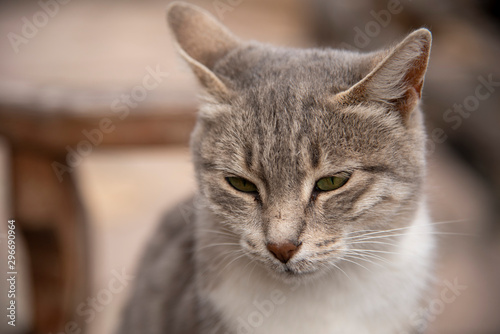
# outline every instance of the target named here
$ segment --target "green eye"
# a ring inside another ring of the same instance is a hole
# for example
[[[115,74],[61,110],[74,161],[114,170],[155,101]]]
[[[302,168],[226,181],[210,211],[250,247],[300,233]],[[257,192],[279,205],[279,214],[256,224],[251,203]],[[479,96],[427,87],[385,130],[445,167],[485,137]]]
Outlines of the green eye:
[[[337,189],[341,187],[349,180],[349,176],[345,175],[341,175],[337,176],[326,177],[319,179],[316,183],[316,190],[323,191],[331,191]]]
[[[239,177],[227,177],[226,179],[231,186],[237,190],[244,192],[250,193],[257,192],[257,188],[256,185],[249,181],[243,178]]]

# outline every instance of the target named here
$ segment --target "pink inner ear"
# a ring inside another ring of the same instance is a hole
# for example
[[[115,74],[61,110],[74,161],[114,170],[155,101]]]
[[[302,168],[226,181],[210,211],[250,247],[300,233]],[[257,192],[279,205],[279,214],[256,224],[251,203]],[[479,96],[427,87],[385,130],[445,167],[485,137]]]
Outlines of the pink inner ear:
[[[404,120],[407,121],[411,113],[417,105],[422,95],[423,86],[425,73],[427,68],[428,56],[430,45],[424,45],[422,47],[420,55],[415,59],[405,75],[403,79],[407,89],[403,96],[394,104],[400,112]]]
[[[419,62],[418,63],[420,64],[417,64],[411,68],[405,76],[404,79],[408,84],[409,89],[414,90],[418,97],[419,98],[421,98],[421,96],[423,85],[423,80],[425,72],[425,63],[423,64]]]
[[[419,57],[415,59],[411,67],[405,76],[404,80],[415,90],[420,99],[422,91],[425,72],[426,72],[428,55],[429,51],[429,45],[425,45],[422,47],[422,51]]]
[[[396,107],[402,116],[404,121],[407,121],[412,111],[416,107],[421,96],[421,92],[422,82],[419,88],[414,87],[410,87],[405,94],[400,100],[396,102]]]
[[[423,86],[423,80],[421,80],[419,84],[415,86],[415,89],[418,95],[418,97],[420,100]]]

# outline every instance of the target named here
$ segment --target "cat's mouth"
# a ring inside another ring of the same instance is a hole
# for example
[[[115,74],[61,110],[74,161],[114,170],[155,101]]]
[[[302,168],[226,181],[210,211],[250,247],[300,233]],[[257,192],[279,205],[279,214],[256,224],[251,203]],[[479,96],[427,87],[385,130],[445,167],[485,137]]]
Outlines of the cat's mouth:
[[[291,279],[296,278],[303,278],[312,276],[318,273],[319,269],[314,266],[305,263],[305,261],[300,261],[296,262],[289,262],[285,264],[275,264],[271,265],[269,269],[275,274],[278,274],[279,276]]]

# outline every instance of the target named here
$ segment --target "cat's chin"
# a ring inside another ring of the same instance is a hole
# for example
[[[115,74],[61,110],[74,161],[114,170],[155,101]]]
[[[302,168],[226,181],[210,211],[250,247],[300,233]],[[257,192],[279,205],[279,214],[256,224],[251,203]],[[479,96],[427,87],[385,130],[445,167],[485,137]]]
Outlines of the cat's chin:
[[[274,278],[285,282],[286,283],[294,283],[307,281],[315,278],[321,276],[321,270],[314,268],[300,268],[300,269],[295,266],[281,265],[283,266],[267,266],[268,271]]]

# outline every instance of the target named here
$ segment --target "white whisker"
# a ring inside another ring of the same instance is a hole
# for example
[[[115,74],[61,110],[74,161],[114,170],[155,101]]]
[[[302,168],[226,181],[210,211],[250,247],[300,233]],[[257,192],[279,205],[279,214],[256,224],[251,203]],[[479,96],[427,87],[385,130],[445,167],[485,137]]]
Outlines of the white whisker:
[[[358,239],[353,240],[356,241],[362,241],[376,239],[384,238],[388,238],[400,236],[413,235],[426,235],[457,236],[463,236],[472,237],[475,235],[466,233],[450,232],[429,231],[429,232],[422,233],[420,232],[396,233],[384,235],[371,236],[365,237],[361,237]]]
[[[403,227],[385,230],[364,230],[345,233],[348,235],[352,233],[357,233],[366,231],[370,231],[371,232],[360,235],[352,236],[343,239],[349,239],[362,238],[367,236],[379,234],[384,233],[395,232],[399,231],[406,230],[413,228],[413,225]],[[431,226],[449,224],[461,222],[466,221],[464,220],[454,220],[452,221],[447,221],[431,223],[428,225]]]
[[[402,253],[400,252],[395,252],[379,250],[363,249],[349,249],[349,250],[357,252],[370,253],[376,253],[389,254],[393,254],[398,255]]]
[[[217,230],[203,229],[198,230],[201,232],[206,232],[218,234],[227,236],[232,237],[236,239],[237,237],[236,235],[229,233],[227,233],[229,232],[224,230],[222,231]]]
[[[197,249],[198,251],[201,250],[213,247],[222,246],[240,246],[240,244],[238,243],[213,243],[215,244],[211,244],[203,246]]]
[[[346,251],[346,254],[352,255],[353,254],[357,256],[367,257],[370,258],[384,262],[388,264],[392,264],[387,259],[380,255],[373,254],[369,253],[361,253],[354,251]]]
[[[356,241],[354,242],[350,242],[349,245],[358,244],[380,244],[392,246],[398,246],[397,244],[388,242],[378,241],[365,241],[367,242],[361,241]]]
[[[382,267],[385,267],[382,264],[374,262],[374,261],[364,258],[366,257],[360,256],[359,256],[351,254],[346,254],[345,257],[361,260],[372,264],[375,265]]]
[[[237,260],[247,255],[245,254],[247,253],[244,253],[240,255],[235,258],[228,263],[226,265],[220,272],[219,274],[223,272],[224,272],[225,269]]]
[[[365,269],[371,273],[372,273],[372,271],[364,266],[354,261],[352,261],[348,259],[347,259],[344,257],[342,257],[341,260],[349,262],[357,265]]]
[[[351,279],[347,273],[337,265],[334,263],[330,262],[330,266],[331,265],[335,268],[339,270],[350,280],[351,280]]]

